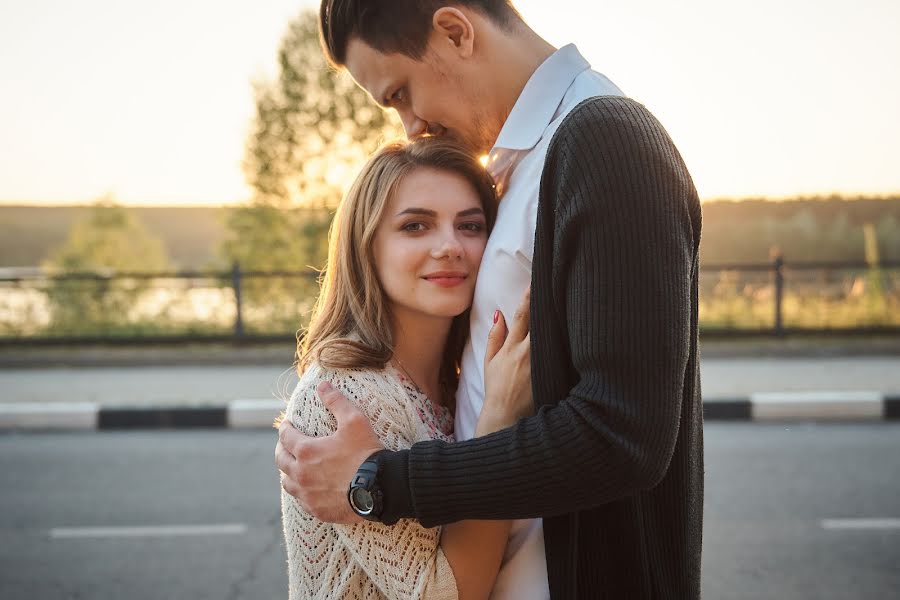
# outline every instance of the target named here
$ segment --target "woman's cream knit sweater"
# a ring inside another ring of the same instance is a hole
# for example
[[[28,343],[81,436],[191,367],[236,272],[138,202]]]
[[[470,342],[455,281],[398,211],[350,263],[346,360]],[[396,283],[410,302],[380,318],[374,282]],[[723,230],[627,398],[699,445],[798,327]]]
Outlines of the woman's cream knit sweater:
[[[296,500],[282,489],[282,518],[287,551],[290,594],[291,600],[308,599],[400,600],[415,599],[441,600],[458,598],[454,575],[439,545],[441,527],[424,528],[416,520],[403,520],[392,526],[375,523],[336,525],[321,522],[305,512]],[[452,440],[452,417],[443,407],[435,406],[393,367],[377,370],[372,369],[332,370],[313,365],[304,373],[290,398],[285,418],[290,418],[294,426],[307,435],[322,436],[335,432],[336,420],[324,407],[315,390],[319,382],[328,380],[369,417],[374,429],[387,449],[395,450],[408,448],[416,441],[432,439]]]

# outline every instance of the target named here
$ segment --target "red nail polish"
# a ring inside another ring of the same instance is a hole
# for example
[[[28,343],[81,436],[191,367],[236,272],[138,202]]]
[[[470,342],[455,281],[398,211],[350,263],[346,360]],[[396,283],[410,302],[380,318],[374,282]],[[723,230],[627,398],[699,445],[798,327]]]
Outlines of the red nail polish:
[[[495,324],[497,323],[499,318],[500,312],[499,310],[495,310],[493,317],[493,323]]]

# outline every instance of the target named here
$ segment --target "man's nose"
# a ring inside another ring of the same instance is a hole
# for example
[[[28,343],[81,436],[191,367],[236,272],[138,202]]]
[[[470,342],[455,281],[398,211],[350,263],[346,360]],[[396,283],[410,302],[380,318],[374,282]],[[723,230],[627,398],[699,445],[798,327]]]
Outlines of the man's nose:
[[[404,115],[401,115],[401,118],[407,138],[410,139],[423,135],[428,131],[428,123],[410,112]]]

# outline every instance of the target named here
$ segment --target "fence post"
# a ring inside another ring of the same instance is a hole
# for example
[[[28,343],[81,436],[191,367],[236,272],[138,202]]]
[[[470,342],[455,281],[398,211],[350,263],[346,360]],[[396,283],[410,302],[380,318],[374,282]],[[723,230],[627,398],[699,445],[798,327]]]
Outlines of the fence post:
[[[779,253],[775,254],[773,263],[775,292],[774,297],[774,334],[779,337],[783,335],[783,317],[782,310],[784,287],[784,272],[783,274],[784,261],[783,256]]]
[[[244,332],[242,317],[241,280],[241,274],[239,264],[236,260],[232,267],[232,285],[235,298],[236,314],[234,328],[234,335],[236,339],[242,339]]]

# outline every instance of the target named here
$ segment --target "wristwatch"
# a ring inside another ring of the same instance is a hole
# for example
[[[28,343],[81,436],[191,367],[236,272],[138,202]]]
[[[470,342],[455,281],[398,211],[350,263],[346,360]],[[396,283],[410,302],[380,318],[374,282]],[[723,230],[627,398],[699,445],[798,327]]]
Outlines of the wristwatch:
[[[348,492],[348,500],[353,511],[358,515],[370,521],[379,521],[382,513],[383,505],[383,497],[381,489],[378,483],[378,478],[380,467],[380,463],[378,459],[378,451],[369,456],[361,465],[351,481]]]

